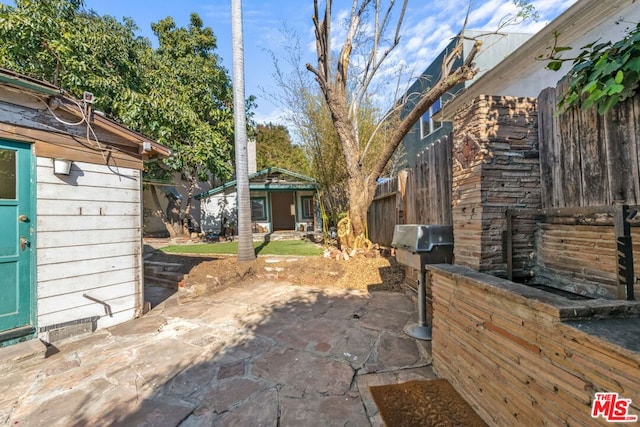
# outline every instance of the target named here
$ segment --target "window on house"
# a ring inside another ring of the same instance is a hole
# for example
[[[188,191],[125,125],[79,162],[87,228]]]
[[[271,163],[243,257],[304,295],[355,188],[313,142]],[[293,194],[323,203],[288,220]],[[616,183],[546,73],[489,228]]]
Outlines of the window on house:
[[[307,219],[305,220],[313,219],[314,217],[314,213],[315,209],[314,208],[313,197],[311,196],[303,196],[302,198],[301,196],[302,208],[302,219]]]
[[[441,98],[437,99],[428,111],[424,113],[422,117],[420,122],[421,132],[421,138],[424,138],[438,129],[442,126],[442,122],[434,121],[432,116],[441,110]]]
[[[266,197],[256,197],[254,198],[250,198],[251,206],[251,217],[252,221],[262,221],[267,220],[266,201]]]
[[[16,199],[16,173],[17,169],[16,164],[16,151],[2,149],[4,150],[0,150],[0,199],[7,199],[11,200]]]

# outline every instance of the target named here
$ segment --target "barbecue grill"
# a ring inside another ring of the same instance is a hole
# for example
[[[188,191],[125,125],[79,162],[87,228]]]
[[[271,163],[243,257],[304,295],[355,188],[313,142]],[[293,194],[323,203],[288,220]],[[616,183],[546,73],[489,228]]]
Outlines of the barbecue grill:
[[[418,271],[418,323],[405,325],[404,332],[413,338],[425,340],[431,340],[431,328],[427,325],[426,312],[426,285],[425,280],[427,264],[451,263],[453,258],[453,226],[431,225],[404,224],[395,226],[392,242],[392,247],[396,248],[396,259],[398,264],[410,267]]]

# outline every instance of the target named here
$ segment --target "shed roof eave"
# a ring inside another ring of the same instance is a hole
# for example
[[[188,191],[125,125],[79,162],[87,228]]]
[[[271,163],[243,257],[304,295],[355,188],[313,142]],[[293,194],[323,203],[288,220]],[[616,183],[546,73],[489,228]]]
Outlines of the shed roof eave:
[[[37,93],[53,97],[60,101],[58,106],[65,111],[79,118],[85,118],[84,112],[80,110],[80,106],[76,100],[62,89],[50,83],[26,76],[5,68],[0,67],[0,82],[3,86],[16,88],[21,91],[27,93]],[[92,123],[121,138],[131,143],[134,151],[138,151],[137,156],[143,160],[147,160],[149,157],[156,156],[161,158],[171,156],[171,150],[155,141],[118,123],[116,121],[98,114],[92,114],[89,120]]]
[[[60,95],[64,92],[59,88],[51,84],[34,79],[27,76],[21,75],[13,71],[0,67],[0,82],[6,83],[10,85],[48,95]]]

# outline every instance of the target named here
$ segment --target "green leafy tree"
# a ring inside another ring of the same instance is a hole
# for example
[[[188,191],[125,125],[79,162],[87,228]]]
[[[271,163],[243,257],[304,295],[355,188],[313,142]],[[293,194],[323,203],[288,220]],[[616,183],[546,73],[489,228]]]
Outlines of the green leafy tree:
[[[96,108],[113,115],[113,106],[126,92],[139,90],[142,83],[140,58],[150,47],[149,40],[134,35],[137,28],[134,22],[128,19],[121,23],[109,16],[100,16],[82,9],[83,1],[65,0],[38,1],[34,0],[18,0],[15,7],[0,4],[0,65],[29,76],[52,82],[79,98],[85,90],[95,94]]]
[[[122,23],[109,16],[100,16],[84,9],[81,0],[16,0],[15,6],[0,5],[0,65],[27,75],[53,82],[79,98],[85,90],[93,92],[96,98],[95,108],[103,111],[131,128],[144,133],[171,148],[174,155],[160,163],[146,164],[146,174],[160,179],[178,173],[191,184],[185,207],[171,218],[163,217],[171,235],[181,233],[190,216],[192,191],[196,183],[214,177],[222,180],[230,178],[232,172],[233,112],[231,81],[215,52],[216,40],[212,30],[203,26],[202,20],[194,13],[187,28],[178,28],[170,17],[152,25],[160,46],[155,50],[148,39],[135,36],[136,24],[126,18]],[[253,101],[249,100],[247,106],[253,106]]]
[[[586,109],[596,106],[599,114],[604,114],[621,101],[633,96],[636,92],[640,83],[640,22],[634,27],[629,28],[625,37],[617,42],[592,42],[581,48],[579,54],[573,58],[563,58],[561,54],[573,48],[557,45],[559,33],[555,33],[555,44],[550,49],[550,53],[541,59],[548,59],[547,68],[556,71],[560,70],[564,62],[571,61],[574,65],[568,73],[569,85],[559,100],[559,107],[563,109],[579,104],[582,109]]]
[[[138,99],[137,93],[131,93],[132,97],[119,108],[119,114],[125,122],[147,134],[152,135],[159,141],[172,149],[173,155],[164,161],[164,168],[148,169],[150,174],[157,177],[167,170],[172,173],[178,173],[189,183],[183,225],[190,217],[191,203],[194,189],[198,181],[207,181],[211,175],[224,179],[230,178],[232,169],[233,121],[231,82],[226,70],[219,64],[219,58],[215,53],[216,39],[211,29],[204,27],[199,15],[192,14],[188,28],[177,28],[172,18],[166,18],[151,26],[159,42],[159,48],[148,52],[141,61],[145,75],[142,96]]]
[[[306,157],[304,147],[293,144],[289,132],[285,126],[269,123],[257,125],[256,132],[256,148],[257,168],[260,170],[270,167],[278,167],[302,174],[309,175],[309,163]]]

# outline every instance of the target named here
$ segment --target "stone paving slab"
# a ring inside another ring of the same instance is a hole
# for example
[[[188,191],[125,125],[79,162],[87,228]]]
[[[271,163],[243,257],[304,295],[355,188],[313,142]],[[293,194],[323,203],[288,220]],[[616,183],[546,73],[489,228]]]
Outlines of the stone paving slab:
[[[0,423],[23,426],[127,425],[164,426],[244,426],[248,425],[283,426],[354,426],[383,425],[369,393],[369,386],[432,377],[430,345],[405,336],[401,328],[415,316],[415,304],[403,293],[330,290],[268,282],[256,282],[198,296],[177,293],[156,307],[144,317],[83,338],[56,343],[52,356],[27,366],[15,366],[0,375]]]
[[[250,372],[257,377],[279,384],[283,384],[291,387],[302,394],[309,393],[322,393],[332,395],[344,395],[349,389],[355,372],[346,362],[323,357],[307,352],[295,350],[288,348],[278,348],[262,355],[253,360]]]
[[[336,427],[340,426],[365,427],[370,425],[366,412],[359,397],[312,395],[304,398],[283,398],[281,404],[281,409],[280,426],[285,427],[297,427],[301,426]]]

